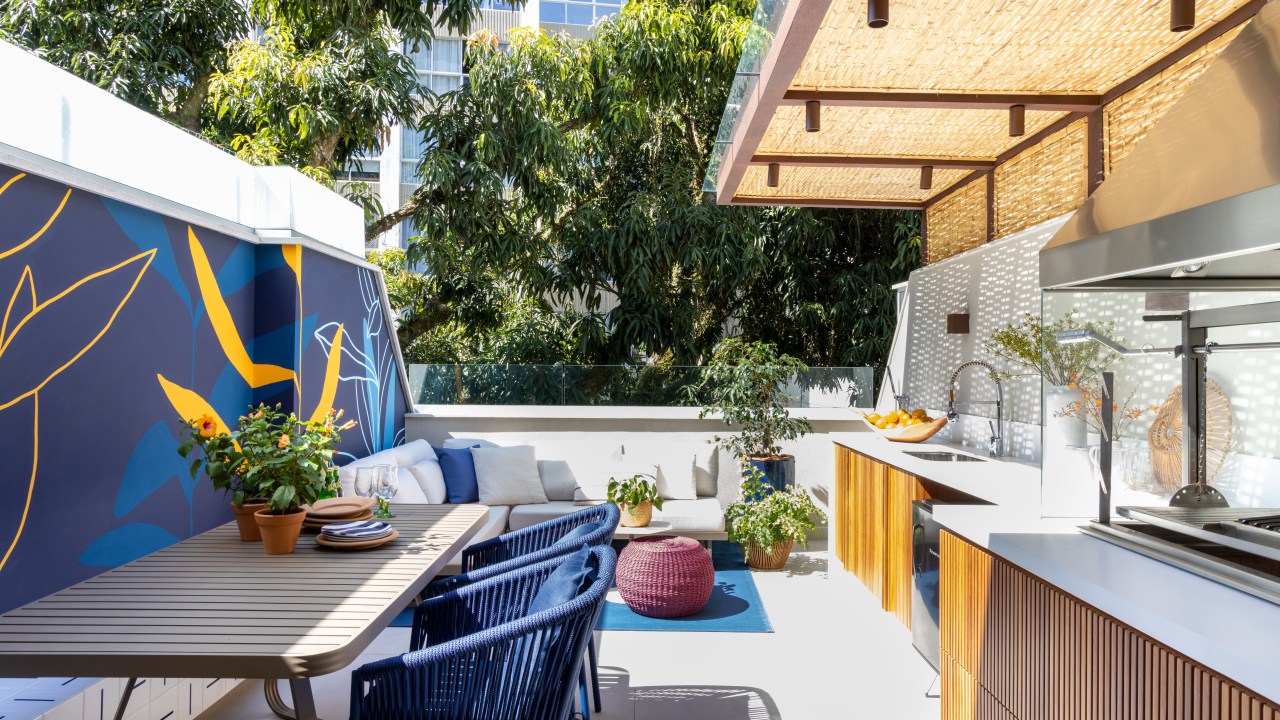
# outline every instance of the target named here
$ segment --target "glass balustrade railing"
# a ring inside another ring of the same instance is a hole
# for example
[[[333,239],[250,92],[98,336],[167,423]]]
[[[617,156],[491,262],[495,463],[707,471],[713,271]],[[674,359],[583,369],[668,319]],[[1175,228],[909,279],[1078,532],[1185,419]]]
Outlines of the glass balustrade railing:
[[[700,385],[705,367],[691,366],[607,365],[563,365],[415,364],[408,366],[409,381],[417,404],[437,404],[511,405],[699,407],[704,399],[689,389]],[[871,407],[874,395],[874,370],[869,367],[817,367],[798,374],[787,387],[787,406],[799,408],[830,408]]]

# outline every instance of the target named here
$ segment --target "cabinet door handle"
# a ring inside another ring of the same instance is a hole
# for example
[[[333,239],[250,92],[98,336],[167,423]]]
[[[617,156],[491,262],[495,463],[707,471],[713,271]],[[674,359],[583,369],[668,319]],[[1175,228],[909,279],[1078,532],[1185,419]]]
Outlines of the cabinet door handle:
[[[923,558],[921,552],[924,547],[924,538],[925,534],[923,525],[918,523],[913,525],[912,532],[912,559],[913,571],[921,574],[924,570]]]

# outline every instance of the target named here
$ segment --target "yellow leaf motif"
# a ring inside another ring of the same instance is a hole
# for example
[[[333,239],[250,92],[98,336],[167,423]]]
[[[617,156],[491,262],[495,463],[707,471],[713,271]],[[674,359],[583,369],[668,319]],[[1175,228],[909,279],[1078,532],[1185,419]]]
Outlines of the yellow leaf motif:
[[[8,249],[0,249],[0,259],[18,252],[37,241],[49,228],[59,216],[63,210],[73,190],[68,188],[60,203],[42,227],[35,233],[22,242]],[[0,194],[2,194],[18,181],[25,177],[25,173],[19,173],[0,186]]]
[[[178,385],[166,379],[163,375],[157,374],[157,378],[169,401],[181,419],[187,423],[205,416],[212,418],[220,432],[227,432],[230,426],[225,423],[210,404],[203,398],[193,391]],[[240,449],[236,443],[236,451]]]
[[[224,300],[207,257],[193,230],[188,226],[189,245],[200,291],[211,323],[221,346],[229,361],[251,387],[255,388],[274,383],[294,379],[293,370],[270,364],[255,364],[250,357],[237,329],[230,311]]]
[[[153,249],[83,278],[55,296],[36,305],[18,321],[0,347],[0,411],[34,394],[79,359],[103,337],[136,289],[157,251]]]
[[[282,254],[286,263],[290,268],[294,274],[297,285],[301,288],[301,282],[302,246],[296,245],[281,245]]]
[[[322,421],[331,409],[335,398],[341,362],[341,350],[343,334],[343,325],[339,323],[330,347],[326,367],[326,372],[320,400],[309,420],[316,422]]]
[[[8,339],[11,324],[16,328],[16,324],[32,312],[37,304],[36,296],[31,268],[27,266],[24,270],[6,308],[3,318],[0,322],[0,349]]]

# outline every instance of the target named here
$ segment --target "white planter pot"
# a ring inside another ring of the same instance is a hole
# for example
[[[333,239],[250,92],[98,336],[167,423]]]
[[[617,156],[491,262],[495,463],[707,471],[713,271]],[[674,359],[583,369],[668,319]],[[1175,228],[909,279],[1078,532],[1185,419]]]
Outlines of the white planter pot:
[[[1049,385],[1045,387],[1045,393],[1043,409],[1044,427],[1044,448],[1082,446],[1086,445],[1086,424],[1083,416],[1061,417],[1056,415],[1074,402],[1082,402],[1083,397],[1079,389],[1066,386]]]

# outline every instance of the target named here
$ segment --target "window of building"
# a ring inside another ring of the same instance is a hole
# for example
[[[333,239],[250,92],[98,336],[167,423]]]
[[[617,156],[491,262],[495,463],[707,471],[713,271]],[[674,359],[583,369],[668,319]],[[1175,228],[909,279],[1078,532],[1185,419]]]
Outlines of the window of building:
[[[460,39],[435,39],[429,46],[420,45],[415,53],[412,43],[405,42],[404,53],[412,59],[418,72],[420,85],[424,88],[436,94],[452,91],[460,87],[464,71],[463,67],[464,41]]]
[[[621,5],[621,0],[588,0],[556,1],[544,0],[540,4],[540,21],[550,23],[589,25],[593,24],[597,19],[607,17],[617,12]]]
[[[348,161],[338,174],[337,180],[344,181],[379,182],[381,161],[376,157],[357,157]]]
[[[507,2],[503,0],[481,0],[478,6],[481,9],[504,11],[516,11],[515,7],[511,2]]]

